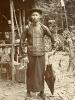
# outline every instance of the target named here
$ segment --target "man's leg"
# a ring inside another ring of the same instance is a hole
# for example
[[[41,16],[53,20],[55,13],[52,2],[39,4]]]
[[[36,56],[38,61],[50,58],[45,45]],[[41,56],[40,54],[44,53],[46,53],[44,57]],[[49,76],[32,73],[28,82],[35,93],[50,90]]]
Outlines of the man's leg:
[[[44,90],[42,91],[40,91],[39,96],[44,100],[45,100],[45,97]]]
[[[31,97],[31,94],[29,90],[27,90],[27,97]]]

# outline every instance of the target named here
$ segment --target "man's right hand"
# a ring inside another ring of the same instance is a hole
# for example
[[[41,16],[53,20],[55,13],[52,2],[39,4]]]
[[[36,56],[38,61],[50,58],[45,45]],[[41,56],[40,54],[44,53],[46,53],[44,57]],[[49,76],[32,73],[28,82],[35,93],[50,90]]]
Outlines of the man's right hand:
[[[23,58],[23,59],[25,63],[29,63],[29,60],[27,56]]]

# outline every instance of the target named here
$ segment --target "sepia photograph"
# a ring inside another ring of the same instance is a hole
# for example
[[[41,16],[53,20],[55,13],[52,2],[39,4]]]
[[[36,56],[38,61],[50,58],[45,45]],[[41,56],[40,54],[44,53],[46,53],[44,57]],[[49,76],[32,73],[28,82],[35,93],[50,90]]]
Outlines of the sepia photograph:
[[[0,0],[0,100],[75,100],[75,0]]]

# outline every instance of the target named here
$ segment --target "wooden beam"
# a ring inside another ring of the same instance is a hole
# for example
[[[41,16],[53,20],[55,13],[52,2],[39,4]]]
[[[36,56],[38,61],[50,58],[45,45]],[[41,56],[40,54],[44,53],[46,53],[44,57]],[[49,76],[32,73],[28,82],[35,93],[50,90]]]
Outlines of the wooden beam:
[[[20,46],[22,44],[18,43],[13,43],[15,44],[0,44],[0,48],[5,47],[10,47],[14,46],[15,47],[16,46]],[[24,44],[26,46],[29,44],[26,42],[21,43]]]

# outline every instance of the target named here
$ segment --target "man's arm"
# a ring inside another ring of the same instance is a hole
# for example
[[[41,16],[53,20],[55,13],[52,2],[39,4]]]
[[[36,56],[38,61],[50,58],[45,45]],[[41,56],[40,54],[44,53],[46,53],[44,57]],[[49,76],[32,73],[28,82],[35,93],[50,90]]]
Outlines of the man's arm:
[[[28,29],[29,28],[28,25],[27,25],[24,31],[21,36],[21,41],[24,42],[27,37]]]
[[[45,34],[43,35],[46,35],[51,38],[51,42],[54,42],[54,40],[52,36],[51,37],[51,33],[47,26],[46,26],[42,24],[43,30],[44,28],[44,32]]]
[[[23,33],[22,33],[20,41],[21,47],[21,52],[24,57],[25,51],[24,47],[25,49],[25,44],[24,43],[26,38],[27,38],[28,29],[27,27]]]

